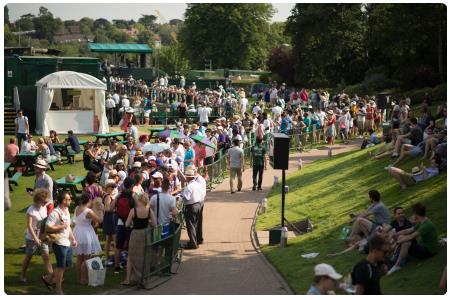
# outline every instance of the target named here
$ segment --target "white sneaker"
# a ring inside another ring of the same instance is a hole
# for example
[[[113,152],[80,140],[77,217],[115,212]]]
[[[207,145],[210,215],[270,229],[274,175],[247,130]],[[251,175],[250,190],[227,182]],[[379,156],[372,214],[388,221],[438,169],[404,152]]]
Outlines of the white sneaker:
[[[387,273],[386,275],[388,276],[395,272],[400,270],[402,268],[398,266],[393,266]]]

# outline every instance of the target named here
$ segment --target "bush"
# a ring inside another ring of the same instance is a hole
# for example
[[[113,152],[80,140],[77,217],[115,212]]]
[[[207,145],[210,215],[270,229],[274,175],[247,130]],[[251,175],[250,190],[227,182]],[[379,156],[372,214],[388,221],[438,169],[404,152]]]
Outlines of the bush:
[[[434,101],[445,102],[446,104],[447,100],[447,90],[446,83],[443,83],[434,87],[431,94]]]
[[[366,88],[364,84],[360,83],[354,85],[348,86],[343,89],[347,95],[348,94],[351,98],[352,97],[356,94],[359,96],[363,96],[367,94],[368,94],[367,88]]]
[[[412,90],[408,91],[403,94],[404,97],[409,97],[411,100],[411,105],[416,105],[422,103],[424,99],[426,94],[432,94],[433,88],[429,87],[427,87],[425,88]]]
[[[383,73],[372,73],[374,74],[367,75],[362,83],[369,94],[389,88],[393,87],[395,85],[394,81],[390,79]]]

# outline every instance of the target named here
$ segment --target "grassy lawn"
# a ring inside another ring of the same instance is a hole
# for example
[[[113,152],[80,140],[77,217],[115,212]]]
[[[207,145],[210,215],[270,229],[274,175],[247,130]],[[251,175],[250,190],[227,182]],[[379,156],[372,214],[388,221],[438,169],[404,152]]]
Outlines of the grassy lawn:
[[[312,281],[314,265],[323,262],[333,265],[339,273],[346,275],[351,272],[352,266],[365,256],[355,252],[329,259],[325,255],[343,250],[346,246],[339,236],[342,226],[349,220],[348,213],[363,210],[369,205],[367,192],[371,189],[379,189],[383,202],[392,210],[396,206],[403,206],[406,210],[407,216],[411,215],[411,206],[419,201],[426,205],[428,216],[436,226],[440,237],[446,236],[447,217],[446,192],[447,175],[445,173],[410,188],[406,192],[400,193],[398,183],[391,178],[383,168],[391,162],[389,158],[374,161],[370,160],[366,149],[356,151],[317,161],[288,176],[287,181],[290,191],[286,196],[286,218],[292,222],[306,218],[310,219],[315,227],[313,232],[291,239],[287,248],[281,249],[277,246],[266,246],[261,249],[266,256],[282,274],[298,294],[305,294]],[[384,277],[381,281],[382,292],[386,294],[439,294],[439,279],[446,264],[446,248],[441,247],[437,255],[424,261],[411,260],[405,268],[389,277]],[[268,212],[258,217],[256,230],[266,230],[280,224],[281,206],[281,194],[272,190],[268,198]],[[417,159],[409,159],[399,166],[407,171],[419,164]],[[316,252],[321,254],[314,259],[303,259],[300,254]]]
[[[23,244],[25,239],[26,219],[25,213],[27,208],[32,204],[32,199],[25,191],[25,187],[33,187],[34,183],[34,176],[22,176],[19,180],[19,187],[12,186],[14,190],[10,195],[11,197],[12,207],[9,211],[5,212],[4,229],[5,234],[4,245],[4,258],[5,262],[4,267],[5,276],[4,280],[5,290],[6,294],[48,294],[49,292],[42,282],[40,278],[43,273],[43,263],[40,257],[34,257],[30,265],[28,272],[28,284],[23,284],[19,283],[19,276],[24,253],[19,247]],[[64,274],[65,280],[63,287],[66,294],[91,294],[98,293],[102,291],[120,288],[120,283],[124,278],[125,274],[114,275],[112,268],[108,268],[104,286],[94,288],[80,285],[76,283],[75,271],[72,267]],[[69,173],[78,176],[86,175],[80,156],[76,156],[76,162],[72,165],[65,163],[62,165],[55,165],[55,171],[48,170],[48,174],[55,179],[67,176]],[[85,135],[78,135],[79,140],[94,140],[94,137]],[[144,133],[149,134],[147,127],[138,127],[141,134]],[[4,136],[5,144],[8,143],[10,136]],[[105,241],[99,229],[100,241]],[[54,255],[51,253],[52,262],[55,263]],[[66,138],[66,135],[60,135],[60,138]],[[102,242],[102,247],[104,250],[104,243]],[[37,140],[36,134],[33,139]]]

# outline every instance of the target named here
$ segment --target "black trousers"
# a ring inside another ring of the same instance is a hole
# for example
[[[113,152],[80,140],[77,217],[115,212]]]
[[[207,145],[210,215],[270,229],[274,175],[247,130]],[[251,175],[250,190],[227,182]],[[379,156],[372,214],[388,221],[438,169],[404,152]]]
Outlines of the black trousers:
[[[260,166],[253,166],[253,185],[254,187],[258,186],[258,188],[261,188],[263,178],[264,166],[262,165]],[[258,173],[259,173],[259,177],[258,177]],[[257,180],[257,176],[258,178],[258,182]]]
[[[203,213],[204,203],[202,203],[198,219],[197,234],[197,244],[203,242]]]
[[[114,125],[114,110],[116,109],[112,108],[107,108],[106,110],[107,118],[109,122],[109,125]]]
[[[184,209],[186,227],[190,242],[189,242],[191,245],[196,247],[198,245],[197,234],[197,233],[199,218],[201,210],[201,205],[200,203],[196,203],[191,205],[186,205]]]

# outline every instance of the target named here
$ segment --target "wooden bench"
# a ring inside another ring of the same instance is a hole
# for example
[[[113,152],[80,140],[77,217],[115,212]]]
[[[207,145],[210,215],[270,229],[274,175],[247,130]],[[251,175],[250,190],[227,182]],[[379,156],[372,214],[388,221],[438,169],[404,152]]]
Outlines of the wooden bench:
[[[83,153],[81,151],[78,153],[77,153],[73,150],[72,149],[68,149],[67,153],[67,157],[68,161],[70,164],[74,164],[75,160],[75,156]]]
[[[22,173],[20,172],[16,172],[12,177],[8,179],[9,185],[10,190],[13,191],[12,184],[15,184],[13,185],[18,186],[18,181],[22,175]]]

